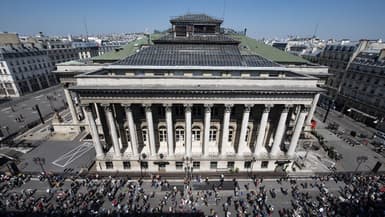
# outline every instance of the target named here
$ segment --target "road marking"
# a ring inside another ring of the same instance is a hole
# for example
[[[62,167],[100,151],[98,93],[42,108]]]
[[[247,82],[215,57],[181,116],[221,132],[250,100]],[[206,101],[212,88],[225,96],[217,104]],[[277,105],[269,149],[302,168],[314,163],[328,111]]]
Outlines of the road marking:
[[[11,109],[12,108],[8,107],[1,110],[3,112],[7,111]]]
[[[40,96],[33,97],[36,99],[43,97],[43,95],[38,95]]]
[[[65,167],[72,163],[75,160],[93,148],[93,147],[92,143],[88,142],[86,142],[76,147],[68,152],[64,154],[54,161],[51,163],[54,164],[56,166],[61,167]]]

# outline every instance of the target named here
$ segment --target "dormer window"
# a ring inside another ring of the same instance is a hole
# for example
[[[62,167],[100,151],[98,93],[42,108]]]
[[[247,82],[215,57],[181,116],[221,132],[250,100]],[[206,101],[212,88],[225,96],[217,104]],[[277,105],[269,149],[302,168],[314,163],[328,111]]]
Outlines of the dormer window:
[[[176,26],[175,27],[175,33],[177,37],[186,37],[187,35],[187,30],[186,26],[178,25]]]

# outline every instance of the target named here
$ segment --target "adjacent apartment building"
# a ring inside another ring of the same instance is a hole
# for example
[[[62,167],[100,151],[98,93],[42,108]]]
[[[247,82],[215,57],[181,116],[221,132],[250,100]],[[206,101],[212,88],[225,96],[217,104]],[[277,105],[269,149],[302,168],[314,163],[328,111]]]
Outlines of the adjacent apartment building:
[[[377,41],[362,40],[356,43],[349,42],[327,45],[320,55],[319,60],[319,64],[328,66],[333,76],[329,77],[326,86],[328,90],[329,99],[333,100],[337,109],[359,121],[364,122],[369,125],[374,126],[384,121],[385,113],[385,44]]]
[[[1,33],[0,38],[0,97],[18,97],[27,93],[39,90],[57,84],[57,80],[55,76],[52,72],[52,68],[53,66],[45,50],[30,45],[26,45],[20,42],[17,34],[7,33]]]

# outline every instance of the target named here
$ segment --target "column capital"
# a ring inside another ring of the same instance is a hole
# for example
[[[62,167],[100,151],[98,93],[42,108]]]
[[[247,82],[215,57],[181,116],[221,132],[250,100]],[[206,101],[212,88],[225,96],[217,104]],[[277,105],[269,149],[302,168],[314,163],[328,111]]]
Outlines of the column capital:
[[[272,107],[273,109],[274,105],[272,104],[265,104],[265,106],[263,112],[265,113],[269,113]]]
[[[306,113],[310,111],[311,107],[310,105],[304,105],[301,110],[301,113]]]
[[[255,105],[253,104],[246,104],[244,105],[245,109],[244,107],[244,112],[250,112],[251,108]]]
[[[290,111],[288,110],[294,106],[290,104],[285,104],[282,112],[287,112]]]
[[[231,112],[231,110],[234,105],[232,104],[226,104],[224,105],[225,107],[225,112]]]
[[[172,104],[163,104],[164,108],[165,106],[165,111],[167,112],[171,112],[172,110]]]
[[[125,112],[131,112],[132,111],[131,106],[131,104],[129,103],[124,103],[120,105],[124,108]]]
[[[211,111],[212,106],[213,108],[213,104],[204,104],[204,109],[205,113],[210,113]]]
[[[191,112],[192,106],[194,105],[190,104],[184,104],[185,110],[185,112]]]
[[[92,111],[92,107],[88,104],[80,104],[80,107],[84,108],[86,111],[87,112],[91,112]]]
[[[151,112],[151,106],[153,105],[149,104],[142,104],[142,105],[145,109],[146,112]]]
[[[112,110],[111,106],[109,105],[111,104],[101,104],[101,107],[106,111],[107,111],[111,112]]]

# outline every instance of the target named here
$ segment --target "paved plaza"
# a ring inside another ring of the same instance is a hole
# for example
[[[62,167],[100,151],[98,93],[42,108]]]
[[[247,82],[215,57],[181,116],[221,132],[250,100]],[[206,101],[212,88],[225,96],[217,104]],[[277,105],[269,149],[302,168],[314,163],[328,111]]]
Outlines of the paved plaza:
[[[25,172],[37,172],[42,171],[40,164],[34,162],[34,159],[38,157],[40,158],[44,158],[44,164],[42,165],[45,171],[55,173],[63,173],[65,169],[72,169],[72,172],[79,172],[83,168],[88,168],[92,163],[94,159],[95,152],[93,147],[90,142],[70,141],[46,141],[36,148],[22,157],[23,159],[19,165],[19,169]]]
[[[13,99],[10,101],[0,104],[0,129],[2,133],[2,137],[4,138],[11,134],[17,133],[19,131],[23,128],[34,122],[40,122],[40,118],[38,113],[34,107],[38,104],[42,117],[46,118],[48,114],[53,114],[54,110],[62,110],[65,106],[64,96],[63,89],[59,85],[49,88],[24,96],[19,99]]]

